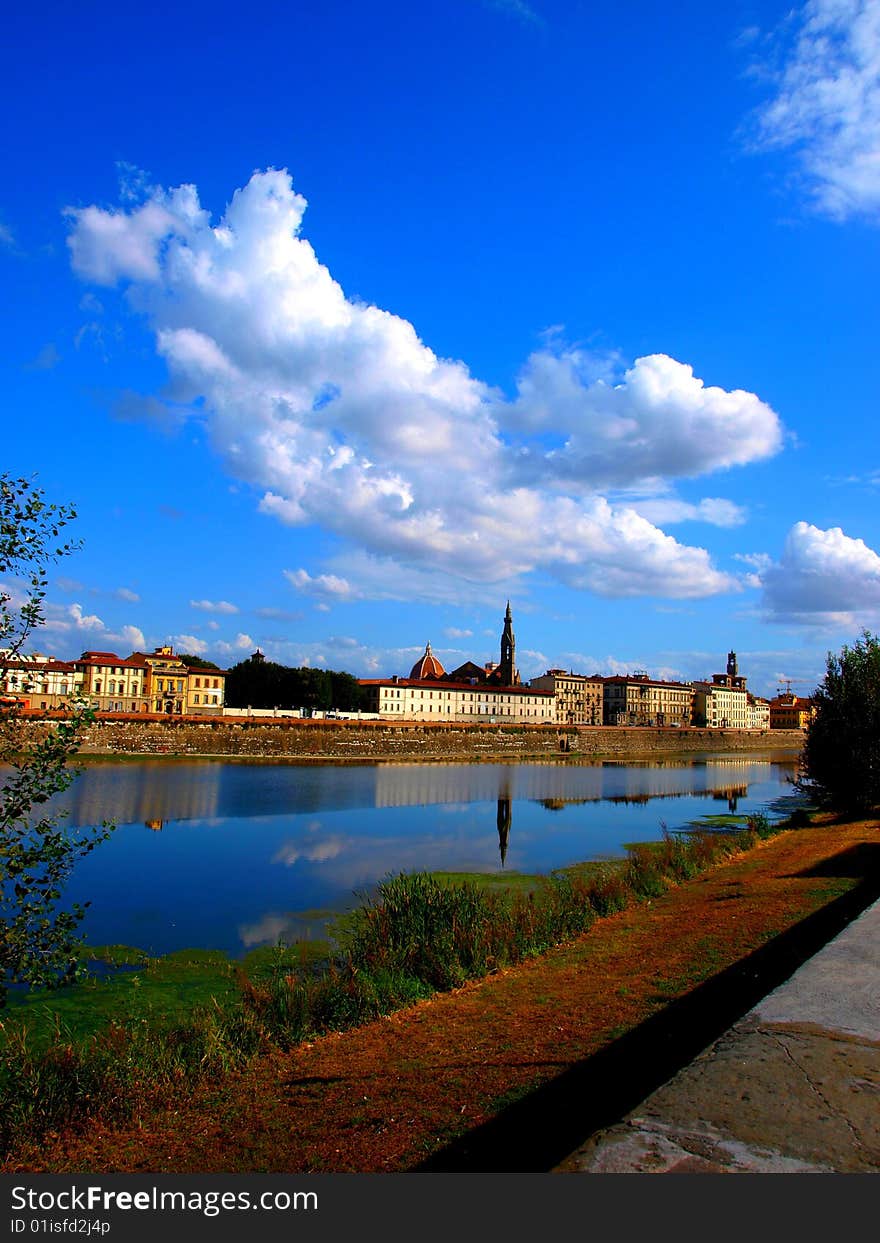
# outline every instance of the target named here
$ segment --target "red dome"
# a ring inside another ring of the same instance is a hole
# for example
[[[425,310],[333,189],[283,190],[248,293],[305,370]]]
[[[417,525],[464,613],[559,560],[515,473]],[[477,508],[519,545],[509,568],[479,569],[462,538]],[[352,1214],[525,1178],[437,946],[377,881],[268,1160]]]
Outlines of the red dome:
[[[441,663],[432,653],[430,641],[428,641],[424,655],[414,664],[409,675],[409,680],[436,680],[445,677],[445,671]]]

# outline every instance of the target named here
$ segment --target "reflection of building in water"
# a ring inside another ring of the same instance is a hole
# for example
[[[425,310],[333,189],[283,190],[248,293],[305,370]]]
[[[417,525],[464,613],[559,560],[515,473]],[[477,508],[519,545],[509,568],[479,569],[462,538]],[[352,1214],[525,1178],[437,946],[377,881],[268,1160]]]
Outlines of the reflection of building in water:
[[[652,798],[710,795],[716,791],[725,798],[741,793],[753,781],[765,779],[769,771],[768,761],[736,760],[729,763],[682,763],[660,767],[655,765],[546,763],[465,765],[459,763],[380,766],[376,774],[375,799],[378,807],[494,801],[501,797],[537,801],[550,809],[570,803],[603,800],[644,802]]]
[[[255,774],[247,765],[151,761],[136,764],[87,766],[69,791],[53,800],[52,810],[70,813],[68,822],[74,825],[98,823],[105,819],[121,824],[225,817],[286,815],[359,809],[524,800],[540,802],[549,809],[558,809],[569,803],[705,795],[717,791],[725,798],[740,797],[754,781],[768,779],[770,761],[739,760],[651,765],[549,761],[524,764],[414,763],[335,769],[278,766]]]
[[[502,868],[505,864],[512,818],[512,806],[510,797],[498,798],[497,805],[497,824],[499,836],[499,848]]]
[[[218,764],[181,764],[145,763],[136,765],[88,767],[79,774],[70,790],[60,800],[62,806],[69,809],[69,822],[73,825],[95,824],[110,819],[117,824],[142,823],[151,828],[161,828],[163,822],[217,817],[222,766]]]
[[[603,770],[601,765],[577,766],[549,762],[524,765],[515,764],[419,764],[383,766],[376,772],[376,807],[495,801],[500,797],[535,800],[557,797],[567,800],[580,797],[593,799],[602,797]]]

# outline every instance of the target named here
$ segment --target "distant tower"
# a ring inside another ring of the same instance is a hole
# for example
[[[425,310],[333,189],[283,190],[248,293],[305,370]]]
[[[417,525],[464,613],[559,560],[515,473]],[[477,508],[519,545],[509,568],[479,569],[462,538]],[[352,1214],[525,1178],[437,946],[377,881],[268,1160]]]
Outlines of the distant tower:
[[[736,655],[735,651],[729,651],[727,661],[727,675],[731,680],[737,677],[738,673]]]
[[[500,661],[497,673],[498,680],[501,685],[511,686],[518,684],[518,676],[515,664],[515,639],[512,626],[512,617],[509,599],[507,604],[501,641]]]

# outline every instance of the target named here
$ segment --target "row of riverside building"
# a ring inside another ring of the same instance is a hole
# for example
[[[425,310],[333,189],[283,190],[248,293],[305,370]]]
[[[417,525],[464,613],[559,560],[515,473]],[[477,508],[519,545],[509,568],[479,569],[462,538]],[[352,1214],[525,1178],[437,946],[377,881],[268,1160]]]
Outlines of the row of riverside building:
[[[77,660],[68,662],[38,655],[18,656],[4,660],[0,684],[0,692],[8,699],[18,700],[26,709],[51,710],[65,706],[73,698],[86,699],[97,712],[205,716],[222,715],[225,703],[225,670],[189,666],[167,646],[160,646],[150,653],[135,652],[124,659],[112,652],[87,651]]]
[[[516,667],[512,615],[508,600],[503,627],[499,662],[479,665],[469,660],[448,673],[428,645],[407,676],[359,680],[365,699],[363,716],[401,722],[485,723],[518,725],[698,727],[752,730],[805,729],[814,712],[811,702],[787,692],[770,701],[750,693],[731,650],[726,670],[704,681],[680,682],[653,679],[643,670],[624,675],[584,675],[555,668],[523,685]],[[74,697],[85,699],[100,713],[149,714],[204,717],[233,714],[225,705],[225,670],[189,665],[167,645],[148,653],[135,652],[124,659],[111,652],[87,651],[70,663],[39,655],[8,657],[0,663],[0,695],[35,711],[60,709]]]
[[[787,693],[770,700],[751,694],[738,670],[735,651],[728,652],[726,672],[689,683],[652,679],[644,670],[625,675],[585,675],[555,668],[523,685],[515,665],[515,642],[509,601],[502,631],[500,662],[480,666],[470,661],[447,673],[428,645],[406,678],[364,679],[359,683],[366,691],[368,713],[392,720],[458,723],[547,724],[562,726],[611,726],[698,727],[754,730],[805,729],[814,711],[810,700]]]

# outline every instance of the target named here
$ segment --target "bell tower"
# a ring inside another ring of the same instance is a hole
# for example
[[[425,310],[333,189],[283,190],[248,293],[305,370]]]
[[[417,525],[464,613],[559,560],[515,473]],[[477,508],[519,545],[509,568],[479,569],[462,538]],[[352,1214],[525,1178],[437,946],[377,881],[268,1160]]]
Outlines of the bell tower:
[[[503,632],[501,638],[500,661],[497,672],[500,684],[509,686],[518,684],[519,679],[515,664],[515,637],[513,632],[511,608],[508,599],[505,615]]]

